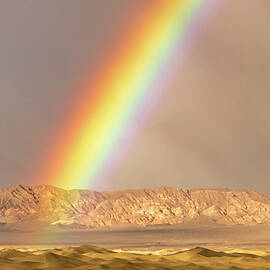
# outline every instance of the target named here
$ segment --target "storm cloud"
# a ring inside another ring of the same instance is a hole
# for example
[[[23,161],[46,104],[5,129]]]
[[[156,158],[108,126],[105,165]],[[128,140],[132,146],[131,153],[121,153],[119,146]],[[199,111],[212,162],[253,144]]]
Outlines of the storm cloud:
[[[221,2],[207,22],[203,24],[184,60],[179,66],[173,81],[143,129],[114,173],[104,187],[97,184],[96,189],[117,189],[154,187],[167,185],[187,188],[218,187],[252,189],[270,193],[270,136],[270,105],[270,33],[270,2],[266,0],[229,0]],[[45,154],[59,124],[64,121],[66,111],[76,96],[76,87],[86,75],[88,70],[93,68],[119,34],[124,24],[128,22],[130,14],[142,7],[144,1],[126,0],[97,1],[77,0],[38,1],[30,0],[18,1],[0,0],[0,161],[0,187],[15,184],[37,184],[39,180],[28,177]]]

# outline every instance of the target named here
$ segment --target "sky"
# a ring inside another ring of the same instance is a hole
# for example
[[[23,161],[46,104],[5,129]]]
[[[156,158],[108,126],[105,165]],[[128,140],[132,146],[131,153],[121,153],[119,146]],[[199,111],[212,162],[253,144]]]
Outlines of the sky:
[[[252,189],[270,194],[270,135],[270,105],[270,33],[270,2],[266,0],[220,0],[221,4],[213,10],[211,16],[200,26],[185,57],[184,61],[180,61],[172,81],[146,123],[113,174],[103,187],[96,186],[97,190],[104,189],[108,190],[142,188],[152,188],[160,186],[171,186],[187,188],[223,188]],[[78,85],[87,75],[87,71],[95,67],[129,20],[132,13],[138,12],[146,0],[75,0],[40,1],[32,0],[18,1],[0,0],[0,187],[18,184],[39,184],[38,180],[29,176],[39,165],[56,133],[57,128],[66,118],[66,112],[76,97]]]

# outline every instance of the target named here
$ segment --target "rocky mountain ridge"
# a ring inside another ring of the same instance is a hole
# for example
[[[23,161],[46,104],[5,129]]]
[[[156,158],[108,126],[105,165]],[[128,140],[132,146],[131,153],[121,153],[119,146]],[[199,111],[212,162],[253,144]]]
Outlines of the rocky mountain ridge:
[[[257,224],[270,224],[270,196],[253,191],[247,190],[205,189],[188,190],[179,188],[163,187],[153,189],[133,190],[127,190],[108,192],[99,192],[88,190],[66,190],[51,186],[27,186],[19,185],[6,188],[0,189],[0,223],[5,224],[10,224],[33,221],[43,222],[51,226],[66,226],[77,225],[89,228],[115,225],[121,224],[143,225],[144,226],[158,224],[178,224],[188,222],[209,222],[221,224],[242,224],[246,225]]]

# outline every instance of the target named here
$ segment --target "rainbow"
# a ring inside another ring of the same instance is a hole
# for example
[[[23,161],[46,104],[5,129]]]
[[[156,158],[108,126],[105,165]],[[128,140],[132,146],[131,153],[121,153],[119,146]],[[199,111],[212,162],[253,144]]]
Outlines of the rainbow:
[[[93,188],[99,176],[121,148],[121,140],[131,127],[136,116],[144,114],[143,105],[150,93],[155,94],[161,76],[162,77],[169,58],[176,52],[180,50],[187,32],[192,22],[206,1],[200,0],[148,0],[139,14],[135,14],[133,22],[123,30],[123,34],[115,43],[109,53],[100,61],[100,65],[92,72],[84,85],[78,89],[78,99],[67,117],[67,123],[62,126],[59,136],[50,149],[50,154],[43,163],[44,165],[36,177],[40,182],[66,188]]]

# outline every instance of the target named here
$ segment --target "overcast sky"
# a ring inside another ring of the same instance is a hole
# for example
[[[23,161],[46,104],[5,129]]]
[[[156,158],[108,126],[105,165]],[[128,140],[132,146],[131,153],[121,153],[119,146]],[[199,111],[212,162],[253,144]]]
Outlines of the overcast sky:
[[[155,187],[163,185],[190,188],[220,187],[253,189],[270,193],[270,30],[270,0],[226,0],[213,12],[212,16],[201,28],[194,40],[186,58],[179,66],[174,80],[150,118],[114,174],[107,182],[105,190],[118,189]],[[59,0],[53,1],[31,0],[0,0],[0,187],[16,184],[39,184],[38,180],[28,177],[41,159],[55,134],[57,128],[65,118],[65,112],[76,95],[76,86],[86,76],[86,71],[92,69],[130,18],[130,14],[139,9],[145,0]]]

